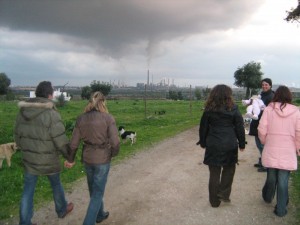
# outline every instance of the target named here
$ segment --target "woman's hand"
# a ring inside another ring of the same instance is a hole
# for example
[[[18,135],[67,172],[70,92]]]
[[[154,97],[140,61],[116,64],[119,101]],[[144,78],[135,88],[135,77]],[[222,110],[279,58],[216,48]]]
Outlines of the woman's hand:
[[[68,168],[72,168],[75,164],[75,162],[71,163],[67,161],[65,161],[64,164],[65,167]]]

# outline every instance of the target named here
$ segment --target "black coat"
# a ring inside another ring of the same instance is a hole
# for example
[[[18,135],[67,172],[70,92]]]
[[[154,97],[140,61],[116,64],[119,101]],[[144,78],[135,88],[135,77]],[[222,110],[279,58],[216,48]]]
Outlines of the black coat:
[[[243,122],[243,118],[236,104],[231,111],[225,111],[225,110],[218,112],[205,111],[202,116],[200,123],[199,134],[201,147],[206,149],[205,154],[204,160],[204,164],[209,165],[219,166],[232,165],[236,164],[238,160],[238,148],[245,149],[245,132]]]
[[[262,115],[263,111],[261,111],[261,112],[258,116],[258,120],[252,120],[250,124],[249,135],[254,136],[258,136],[258,130],[257,130],[259,123],[259,121]],[[274,94],[273,90],[270,89],[269,91],[265,92],[261,92],[261,99],[267,107],[272,100],[274,95]]]

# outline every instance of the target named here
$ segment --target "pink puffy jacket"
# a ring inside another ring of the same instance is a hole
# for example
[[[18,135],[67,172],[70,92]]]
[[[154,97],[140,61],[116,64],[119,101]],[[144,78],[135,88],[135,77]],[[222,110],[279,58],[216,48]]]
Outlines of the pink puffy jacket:
[[[258,134],[259,138],[264,146],[262,154],[262,163],[264,167],[270,168],[274,168],[288,170],[297,170],[297,153],[300,148],[300,113],[299,108],[291,104],[287,104],[285,108],[281,111],[280,108],[280,103],[276,102],[277,103],[270,103],[264,111],[259,123],[258,130]]]

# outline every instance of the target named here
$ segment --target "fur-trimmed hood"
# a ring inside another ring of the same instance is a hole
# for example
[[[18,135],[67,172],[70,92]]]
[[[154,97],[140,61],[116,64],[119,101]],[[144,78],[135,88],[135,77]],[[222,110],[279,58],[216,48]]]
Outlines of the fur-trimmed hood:
[[[22,153],[23,164],[26,171],[31,174],[38,175],[48,175],[61,172],[62,166],[61,168],[60,153],[67,159],[68,157],[68,145],[69,141],[65,133],[65,128],[60,115],[55,108],[54,104],[50,99],[44,98],[34,98],[19,103],[20,110],[17,116],[14,131],[14,138]]]
[[[54,109],[56,110],[54,102],[52,100],[44,98],[32,98],[34,99],[30,99],[27,101],[20,101],[18,104],[19,109],[20,107],[20,112],[23,117],[27,120],[30,120],[36,117],[40,114],[44,112],[45,110]]]

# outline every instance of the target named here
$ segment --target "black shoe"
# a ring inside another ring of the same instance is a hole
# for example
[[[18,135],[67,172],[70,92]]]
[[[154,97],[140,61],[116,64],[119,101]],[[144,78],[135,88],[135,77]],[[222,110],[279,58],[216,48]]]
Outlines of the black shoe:
[[[216,208],[220,206],[221,202],[220,200],[215,200],[217,201],[211,202],[210,201],[211,207]]]
[[[217,197],[218,195],[219,200],[225,203],[229,203],[232,201],[228,198],[224,198],[222,195],[218,194]]]
[[[105,220],[109,217],[109,212],[104,212],[103,217],[101,219],[97,219],[96,222],[96,223],[100,223]]]
[[[254,164],[254,168],[255,167],[259,168],[263,166],[259,163],[255,163],[257,164]]]
[[[283,217],[287,214],[287,210],[285,210],[285,213],[281,215],[278,214],[276,209],[275,208],[273,212],[276,216],[281,217]]]
[[[263,167],[261,167],[256,170],[259,172],[267,172],[267,168]]]

